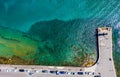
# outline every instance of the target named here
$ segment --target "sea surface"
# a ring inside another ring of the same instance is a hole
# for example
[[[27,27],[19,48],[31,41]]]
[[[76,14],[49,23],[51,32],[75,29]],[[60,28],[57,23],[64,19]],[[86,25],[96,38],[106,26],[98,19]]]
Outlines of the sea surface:
[[[0,53],[0,63],[6,64],[7,63],[14,64],[18,64],[20,63],[15,61],[19,60],[24,63],[26,60],[28,64],[43,65],[74,66],[89,66],[89,65],[94,63],[96,59],[96,40],[95,36],[96,32],[96,28],[101,27],[112,27],[113,31],[113,55],[116,68],[118,77],[120,77],[120,1],[118,0],[0,0]],[[7,60],[5,61],[7,62],[3,62],[3,59]],[[14,59],[13,61],[9,61],[9,60]],[[27,48],[26,48],[22,46],[27,46]],[[5,51],[7,53],[2,53]],[[33,55],[30,54],[31,51]]]

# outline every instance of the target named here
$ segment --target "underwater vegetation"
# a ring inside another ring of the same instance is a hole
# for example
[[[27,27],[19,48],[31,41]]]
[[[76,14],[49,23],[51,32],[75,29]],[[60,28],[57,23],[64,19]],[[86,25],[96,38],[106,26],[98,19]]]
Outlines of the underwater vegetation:
[[[26,61],[28,65],[41,65],[60,66],[79,66],[83,67],[88,66],[92,66],[94,63],[96,59],[96,54],[94,46],[88,47],[92,50],[88,50],[85,45],[90,45],[92,44],[87,44],[84,39],[80,41],[79,40],[84,36],[79,35],[78,31],[79,25],[76,25],[76,27],[69,24],[74,24],[70,22],[71,21],[66,22],[59,20],[51,20],[53,21],[49,21],[39,22],[37,23],[32,26],[28,33],[20,32],[20,31],[2,27],[0,27],[0,43],[1,51],[0,49],[1,54],[0,52],[1,59],[0,57],[1,64],[23,64],[18,62],[21,62],[21,61],[26,63]],[[90,43],[96,43],[92,40],[86,40]],[[72,22],[76,21],[80,21],[79,19],[77,20],[73,20]],[[72,28],[74,28],[74,34]],[[9,59],[12,61],[11,63],[9,60]],[[92,36],[91,38],[88,39],[92,39]],[[67,25],[66,26],[66,27],[63,26]],[[57,25],[59,26],[54,26]],[[85,33],[84,31],[83,33]],[[16,60],[17,62],[15,62]],[[38,27],[39,26],[41,27]],[[78,34],[75,34],[76,33]],[[82,42],[84,43],[81,43]]]
[[[32,55],[35,54],[35,53],[37,49],[37,42],[31,39],[31,38],[26,37],[22,36],[25,35],[21,32],[14,30],[2,27],[0,27],[0,63],[3,64],[23,64],[21,63],[25,64],[29,64],[27,62],[29,61],[32,65]],[[11,60],[11,62],[8,61]]]
[[[40,60],[37,61],[38,65],[40,63],[50,65],[59,65],[64,66],[62,65],[77,66],[82,66],[86,64],[83,64],[90,60],[92,61],[91,63],[93,64],[96,59],[96,56],[92,54],[94,54],[96,50],[95,46],[96,46],[96,42],[95,38],[94,34],[90,34],[89,31],[88,31],[90,38],[88,38],[82,39],[86,36],[83,35],[87,34],[86,31],[81,30],[86,27],[82,27],[76,24],[80,23],[84,23],[86,22],[81,22],[81,20],[79,19],[69,21],[65,21],[54,19],[56,20],[46,21],[41,21],[34,24],[33,24],[28,33],[29,34],[32,36],[34,35],[37,39],[41,40],[41,42],[39,42],[39,50],[37,51],[38,53],[36,57]],[[46,55],[46,58],[42,56],[40,55],[42,54]],[[79,22],[75,24],[73,22]],[[95,44],[95,45],[92,46],[92,44]],[[41,57],[37,57],[38,55]],[[92,37],[93,35],[94,37]]]

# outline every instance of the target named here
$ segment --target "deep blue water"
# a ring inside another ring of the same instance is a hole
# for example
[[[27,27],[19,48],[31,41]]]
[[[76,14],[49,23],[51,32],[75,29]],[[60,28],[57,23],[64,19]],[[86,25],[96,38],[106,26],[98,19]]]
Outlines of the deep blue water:
[[[34,34],[38,35],[39,37],[42,41],[46,41],[47,39],[45,38],[49,38],[49,40],[51,40],[53,45],[52,46],[50,43],[51,48],[54,44],[56,46],[63,46],[59,48],[63,48],[67,51],[69,51],[70,50],[64,47],[68,46],[68,47],[73,44],[78,45],[80,44],[81,45],[87,50],[85,51],[91,52],[95,50],[95,38],[93,37],[95,33],[95,29],[98,27],[105,26],[111,26],[113,29],[113,42],[115,63],[118,67],[116,68],[120,68],[120,56],[119,58],[120,50],[120,40],[119,36],[120,32],[120,1],[118,0],[0,0],[0,25],[3,26],[10,28],[16,29],[27,33]],[[64,45],[58,44],[59,42],[64,42]],[[62,40],[58,40],[58,39],[62,39]],[[40,29],[40,32],[36,32],[39,31]],[[67,39],[68,40],[63,40],[65,39]],[[39,27],[38,29],[36,28]],[[58,42],[57,44],[55,43]]]

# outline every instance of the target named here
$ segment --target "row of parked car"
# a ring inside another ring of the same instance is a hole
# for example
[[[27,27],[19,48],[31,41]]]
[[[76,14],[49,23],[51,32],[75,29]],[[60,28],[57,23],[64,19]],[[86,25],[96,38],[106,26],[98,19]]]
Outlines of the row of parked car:
[[[63,74],[74,75],[78,74],[76,75],[84,75],[82,74],[89,75],[93,75],[93,77],[102,77],[99,75],[95,75],[95,73],[93,72],[85,72],[85,73],[81,71],[77,72],[73,72],[61,71],[55,71],[49,70],[51,71],[46,70],[42,70],[42,73],[46,73],[57,74],[55,75]]]
[[[83,74],[88,75],[93,75],[95,77],[102,77],[99,75],[95,75],[95,73],[93,72],[82,72],[84,71],[74,72],[63,71],[51,70],[40,70],[42,71],[35,70],[31,70],[21,69],[15,70],[17,69],[6,69],[6,72],[18,72],[16,71],[23,72],[28,72],[30,76],[31,75],[35,73],[40,73],[40,72],[44,74],[46,73],[46,74],[50,73],[48,74],[53,74],[60,75],[61,73],[61,75],[65,74],[70,75],[85,75]]]
[[[48,71],[49,70],[42,70],[42,73],[47,73],[59,75],[60,74],[64,74],[75,75],[77,73],[73,72],[62,71],[58,71],[56,70],[57,71],[52,70]],[[80,73],[83,74],[83,72]],[[79,74],[79,73],[78,72],[78,74]]]

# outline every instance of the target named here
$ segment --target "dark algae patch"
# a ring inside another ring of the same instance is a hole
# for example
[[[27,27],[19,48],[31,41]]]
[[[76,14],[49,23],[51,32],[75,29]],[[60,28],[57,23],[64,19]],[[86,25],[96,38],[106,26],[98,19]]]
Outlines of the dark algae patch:
[[[89,32],[91,31],[86,32],[81,30],[86,27],[80,27],[79,25],[74,25],[74,22],[76,22],[80,21],[79,23],[85,23],[86,22],[81,22],[81,20],[82,19],[78,19],[69,21],[65,21],[54,19],[55,20],[45,21],[41,21],[36,23],[32,25],[28,33],[32,36],[33,36],[40,40],[39,42],[39,46],[36,52],[35,59],[35,63],[38,65],[42,65],[65,66],[79,66],[83,67],[88,66],[92,66],[94,63],[96,59],[96,54],[95,56],[96,49],[94,48],[96,43],[93,41],[95,38],[95,37],[94,34],[90,34]],[[89,36],[94,36],[94,37],[87,38],[83,39],[85,36],[85,34],[89,34]],[[83,32],[83,36],[82,34]]]

